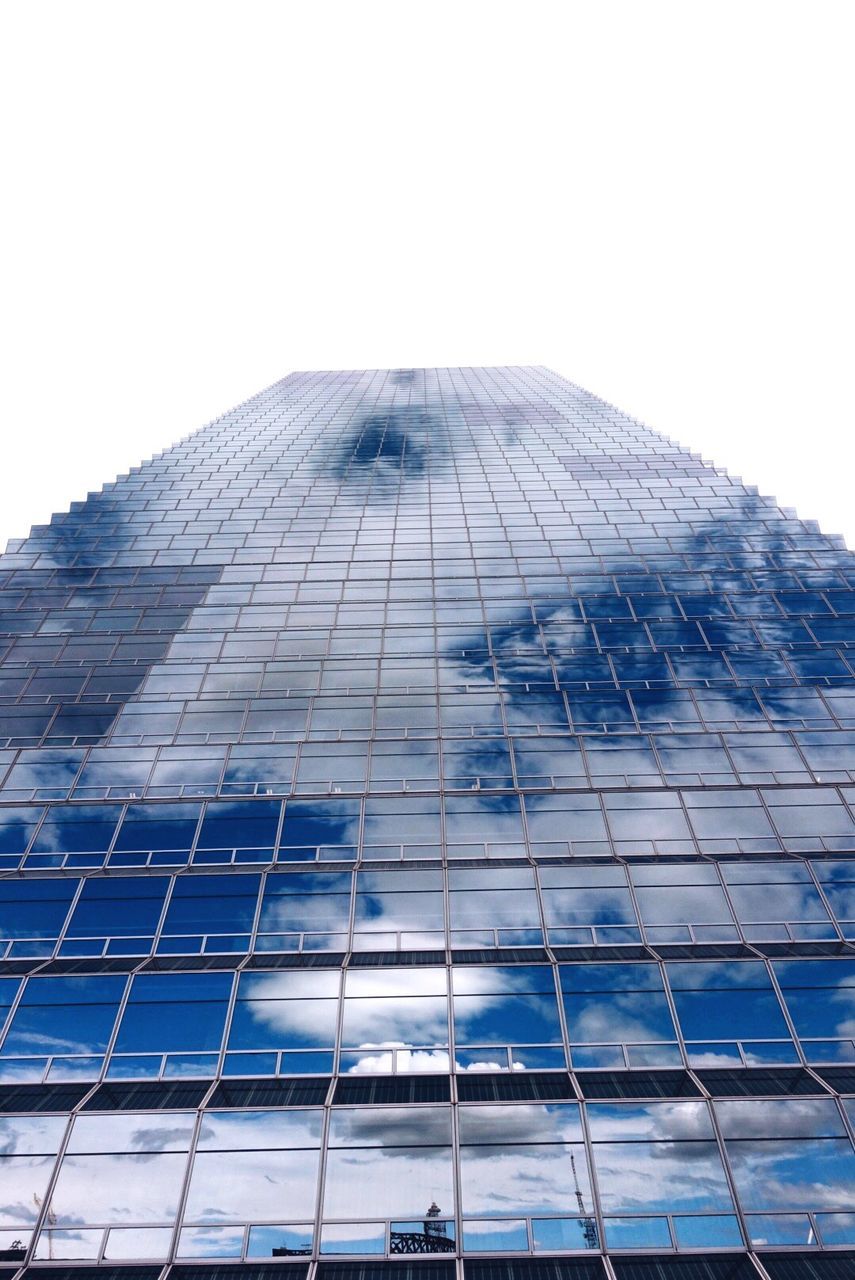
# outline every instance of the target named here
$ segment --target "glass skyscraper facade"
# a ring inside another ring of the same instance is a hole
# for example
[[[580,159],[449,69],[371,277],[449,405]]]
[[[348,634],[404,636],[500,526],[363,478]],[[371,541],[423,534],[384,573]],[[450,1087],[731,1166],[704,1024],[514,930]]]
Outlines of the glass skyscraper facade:
[[[686,1280],[843,1280],[855,1267],[855,560],[839,541],[545,368],[516,367],[295,373],[10,546],[0,562],[0,1028],[0,1280],[27,1267],[47,1280],[105,1274],[130,1280],[293,1277],[332,1280]]]

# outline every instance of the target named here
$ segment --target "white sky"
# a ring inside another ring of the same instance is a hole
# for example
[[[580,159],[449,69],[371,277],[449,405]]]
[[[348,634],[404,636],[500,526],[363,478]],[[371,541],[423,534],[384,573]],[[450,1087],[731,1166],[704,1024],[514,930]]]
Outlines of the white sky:
[[[855,10],[847,0],[705,2],[530,0],[278,1],[6,0],[0,19],[0,253],[1,544],[294,369],[521,363],[544,363],[776,496],[855,545],[853,385],[855,286],[853,163]]]

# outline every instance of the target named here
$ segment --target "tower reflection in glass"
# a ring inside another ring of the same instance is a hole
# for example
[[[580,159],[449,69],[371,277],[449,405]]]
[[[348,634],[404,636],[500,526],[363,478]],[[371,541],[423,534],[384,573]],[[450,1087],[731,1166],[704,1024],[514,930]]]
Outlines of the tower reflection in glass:
[[[453,1275],[457,1257],[472,1280],[502,1258],[509,1278],[525,1254],[558,1257],[565,1276],[639,1275],[637,1254],[670,1255],[669,1277],[755,1276],[808,1254],[817,1277],[855,1257],[855,558],[836,540],[543,367],[295,373],[10,546],[0,562],[0,911],[2,1264],[148,1264],[154,1280],[164,1264],[267,1265],[301,1278],[316,1263],[339,1280],[407,1254],[427,1255],[433,1280]]]

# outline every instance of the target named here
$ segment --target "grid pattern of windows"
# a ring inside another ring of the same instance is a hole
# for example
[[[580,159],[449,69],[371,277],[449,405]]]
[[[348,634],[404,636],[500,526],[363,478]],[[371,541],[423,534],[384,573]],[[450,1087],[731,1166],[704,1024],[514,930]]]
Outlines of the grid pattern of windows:
[[[0,562],[0,1264],[49,1277],[216,1277],[358,1277],[485,1275],[536,1280],[619,1275],[762,1276],[798,1259],[804,1275],[843,1275],[855,1245],[855,560],[840,542],[544,368],[295,373],[10,546]]]

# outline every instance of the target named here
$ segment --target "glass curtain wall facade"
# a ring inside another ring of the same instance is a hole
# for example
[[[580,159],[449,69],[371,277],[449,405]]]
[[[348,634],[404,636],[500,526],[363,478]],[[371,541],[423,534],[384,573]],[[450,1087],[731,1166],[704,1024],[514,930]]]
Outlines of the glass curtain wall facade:
[[[0,562],[0,1131],[0,1276],[114,1275],[142,1280],[253,1276],[467,1280],[743,1280],[851,1276],[855,1251],[855,563],[841,542],[542,367],[295,373],[10,546]]]

